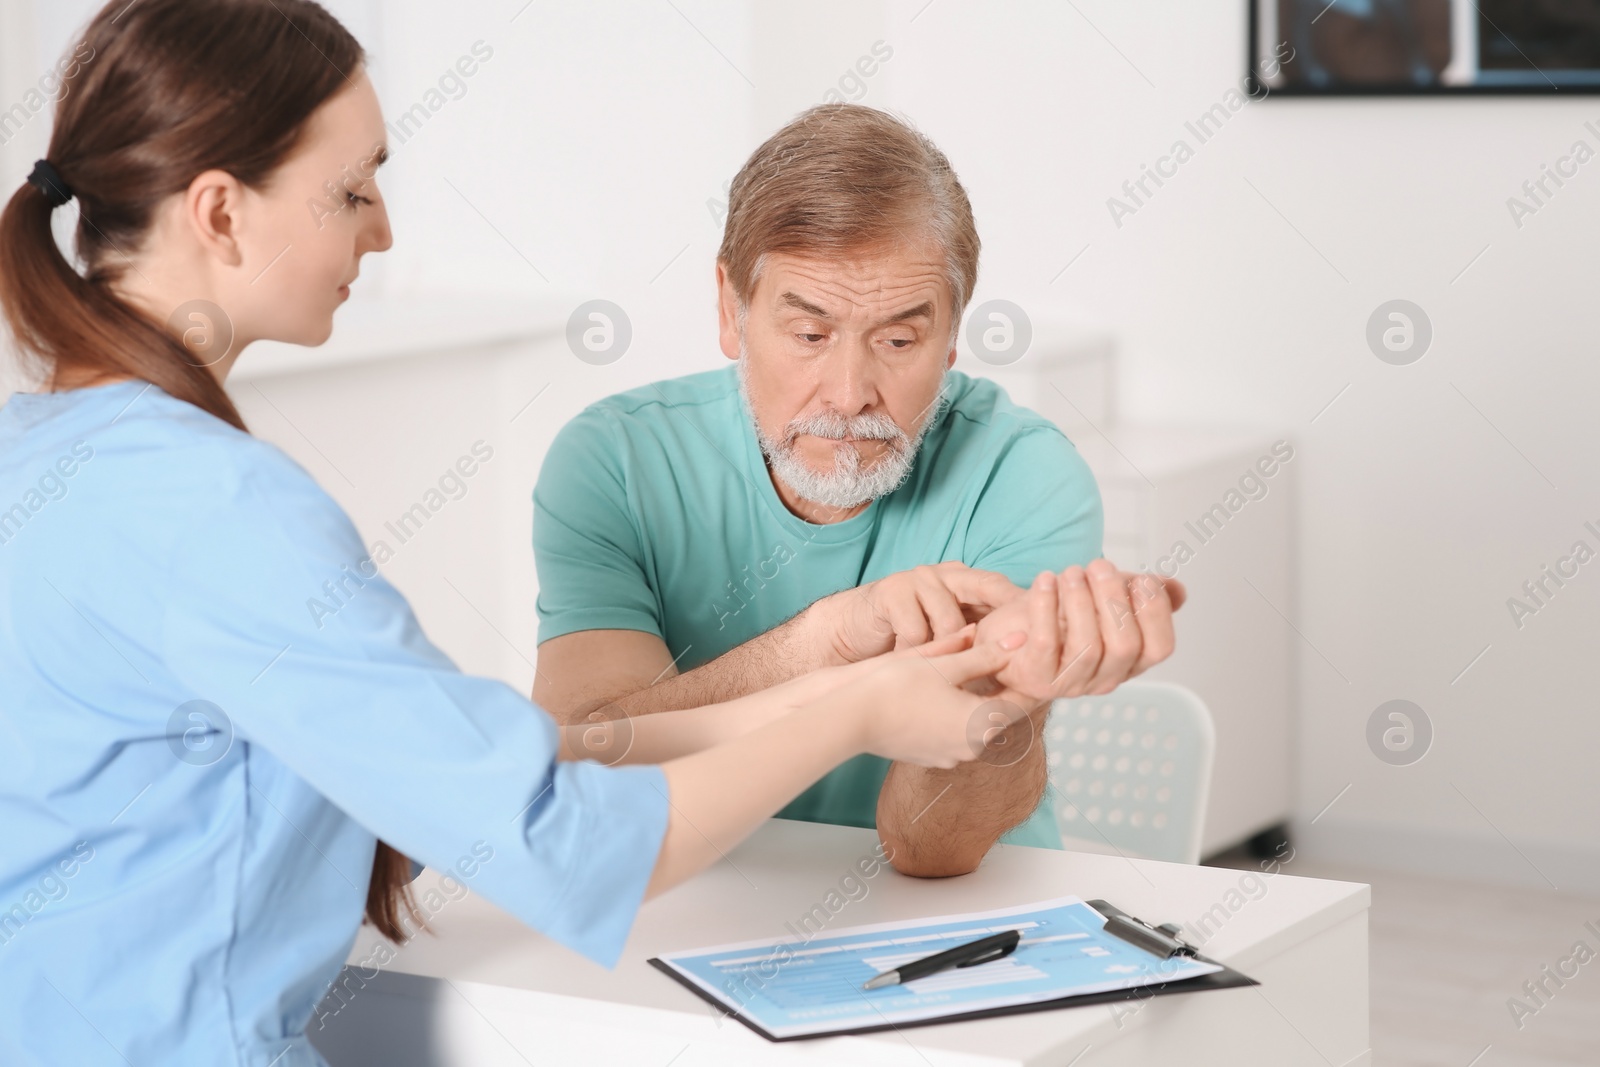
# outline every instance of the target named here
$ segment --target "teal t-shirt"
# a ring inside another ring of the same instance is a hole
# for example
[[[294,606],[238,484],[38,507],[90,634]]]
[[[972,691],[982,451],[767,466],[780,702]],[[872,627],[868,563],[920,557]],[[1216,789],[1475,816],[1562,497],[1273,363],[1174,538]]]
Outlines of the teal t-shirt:
[[[538,577],[539,642],[589,629],[631,629],[661,636],[681,671],[689,671],[770,630],[825,596],[921,565],[953,560],[1001,573],[1025,588],[1039,572],[1086,564],[1102,554],[1103,511],[1097,486],[1084,460],[1060,429],[1040,415],[1012,403],[999,385],[952,370],[945,381],[950,400],[924,437],[911,474],[902,486],[842,523],[812,524],[790,513],[776,493],[731,365],[619,393],[591,405],[560,430],[545,458],[534,493],[533,539]],[[862,755],[835,769],[779,813],[786,818],[874,828],[877,799],[890,762]],[[1054,847],[1061,844],[1048,803],[1042,803],[1029,820],[1005,836],[1008,842]]]

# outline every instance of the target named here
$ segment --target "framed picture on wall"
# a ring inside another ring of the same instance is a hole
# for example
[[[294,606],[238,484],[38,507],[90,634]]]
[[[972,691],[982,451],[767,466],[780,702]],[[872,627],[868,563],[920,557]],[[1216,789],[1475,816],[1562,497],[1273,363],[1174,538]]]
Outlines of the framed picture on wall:
[[[1249,0],[1249,75],[1258,87],[1276,95],[1600,93],[1600,0]]]

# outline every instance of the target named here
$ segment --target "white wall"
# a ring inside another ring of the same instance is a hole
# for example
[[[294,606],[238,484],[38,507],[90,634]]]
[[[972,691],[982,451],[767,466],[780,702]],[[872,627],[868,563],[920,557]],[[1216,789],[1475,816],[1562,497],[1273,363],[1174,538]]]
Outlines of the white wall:
[[[887,103],[908,112],[949,151],[974,197],[986,246],[981,293],[1036,307],[1084,308],[1115,329],[1123,343],[1122,395],[1130,415],[1179,423],[1237,421],[1294,426],[1300,455],[1302,565],[1293,621],[1300,632],[1300,806],[1303,837],[1331,853],[1434,865],[1566,888],[1598,880],[1594,645],[1600,621],[1600,568],[1588,567],[1518,632],[1504,601],[1581,537],[1600,549],[1581,521],[1597,517],[1593,269],[1600,163],[1587,165],[1535,216],[1515,227],[1505,200],[1581,138],[1600,148],[1582,122],[1600,119],[1600,97],[1418,101],[1270,100],[1248,104],[1204,145],[1183,128],[1236,84],[1243,63],[1244,5],[1234,0],[980,4],[896,0],[885,19],[896,57],[888,69]],[[1409,698],[1427,711],[1437,732],[1429,755],[1409,767],[1380,763],[1364,741],[1367,716],[1389,698]],[[1392,297],[1420,303],[1436,327],[1432,350],[1412,367],[1381,364],[1363,340],[1368,314]],[[1182,136],[1197,152],[1118,229],[1105,202]],[[1051,280],[1086,244],[1089,250],[1053,284]]]
[[[973,196],[986,248],[978,300],[1005,296],[1036,314],[1073,313],[1113,329],[1121,342],[1124,413],[1144,421],[1294,426],[1300,466],[1302,562],[1292,617],[1299,639],[1301,836],[1324,853],[1422,863],[1565,888],[1597,877],[1593,641],[1600,628],[1600,563],[1587,567],[1519,632],[1504,601],[1581,537],[1600,548],[1581,522],[1600,518],[1600,479],[1595,474],[1592,254],[1600,162],[1587,166],[1519,230],[1505,200],[1580,137],[1599,149],[1600,97],[1450,100],[1271,100],[1248,104],[1203,146],[1183,127],[1240,82],[1244,0],[1091,0],[994,3],[928,0],[783,5],[727,0],[583,4],[571,0],[424,2],[334,4],[369,41],[385,106],[403,110],[480,37],[496,56],[396,157],[385,177],[400,243],[371,281],[389,298],[468,292],[618,301],[634,320],[634,348],[614,367],[592,368],[554,352],[535,371],[554,383],[539,412],[549,430],[587,401],[637,382],[716,365],[710,272],[720,231],[708,206],[763,134],[825,93],[879,39],[894,53],[866,82],[865,102],[903,111],[947,149]],[[1365,322],[1377,304],[1399,296],[1420,303],[1435,324],[1433,349],[1412,367],[1381,364],[1365,346]],[[1422,705],[1437,732],[1430,753],[1413,766],[1386,766],[1367,749],[1364,726],[1376,705],[1400,696]],[[1182,136],[1197,151],[1147,204],[1115,226],[1105,202]],[[86,3],[37,4],[41,70]],[[12,151],[0,159],[7,181],[20,181],[26,163]],[[505,610],[524,628],[529,605],[512,594]]]

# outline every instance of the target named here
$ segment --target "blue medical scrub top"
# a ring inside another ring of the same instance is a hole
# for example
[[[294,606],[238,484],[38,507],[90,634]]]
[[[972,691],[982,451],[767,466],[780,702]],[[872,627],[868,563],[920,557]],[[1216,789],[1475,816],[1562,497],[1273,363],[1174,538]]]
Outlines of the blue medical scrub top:
[[[55,394],[16,394],[0,410],[0,1064],[297,1066],[324,1062],[304,1036],[309,1017],[352,948],[367,894],[376,836],[466,885],[544,934],[608,966],[617,960],[656,860],[667,821],[667,786],[659,768],[555,762],[557,731],[552,719],[505,683],[463,675],[424,635],[405,600],[378,572],[349,518],[303,469],[279,450],[139,380]]]

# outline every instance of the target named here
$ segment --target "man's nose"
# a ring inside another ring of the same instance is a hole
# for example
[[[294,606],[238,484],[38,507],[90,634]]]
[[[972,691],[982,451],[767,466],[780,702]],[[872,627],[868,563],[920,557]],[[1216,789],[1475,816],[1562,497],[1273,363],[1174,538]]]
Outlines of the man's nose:
[[[853,417],[874,406],[879,399],[876,386],[876,366],[863,340],[851,339],[834,348],[824,359],[819,369],[818,398],[845,417]]]

